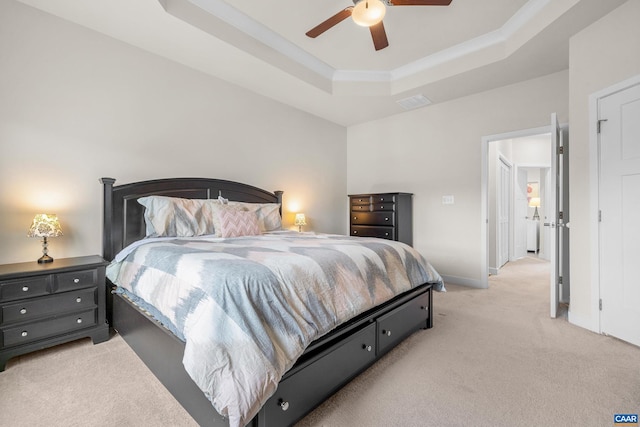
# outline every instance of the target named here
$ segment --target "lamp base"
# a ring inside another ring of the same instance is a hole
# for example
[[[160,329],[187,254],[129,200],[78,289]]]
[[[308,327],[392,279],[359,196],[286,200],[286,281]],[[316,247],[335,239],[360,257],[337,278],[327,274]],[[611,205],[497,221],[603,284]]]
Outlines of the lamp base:
[[[37,263],[41,264],[46,263],[50,263],[54,261],[55,260],[51,257],[47,255],[44,255],[38,259],[37,262]]]
[[[539,220],[540,218],[538,211],[538,209],[536,205],[535,210],[533,217],[534,220]]]

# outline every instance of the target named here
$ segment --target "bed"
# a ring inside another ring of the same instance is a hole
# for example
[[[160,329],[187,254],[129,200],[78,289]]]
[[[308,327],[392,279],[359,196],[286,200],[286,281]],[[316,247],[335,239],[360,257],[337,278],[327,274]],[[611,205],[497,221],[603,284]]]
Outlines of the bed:
[[[188,178],[161,179],[115,186],[115,178],[102,178],[104,201],[103,232],[103,258],[112,262],[107,307],[109,322],[198,424],[205,426],[251,425],[256,427],[292,425],[415,331],[433,327],[432,292],[443,287],[441,278],[425,260],[409,247],[401,243],[373,239],[268,230],[263,219],[259,235],[195,236],[176,238],[172,235],[149,238],[152,209],[146,199],[169,198],[203,204],[227,211],[230,207],[219,208],[217,204],[229,204],[252,221],[254,216],[244,212],[258,206],[277,206],[281,216],[282,191],[270,192],[246,184],[218,179]],[[173,282],[183,287],[194,270],[213,263],[228,266],[238,262],[237,270],[251,271],[250,285],[239,286],[224,273],[208,274],[217,283],[203,285],[206,291],[189,289],[189,295],[207,293],[208,302],[186,303],[184,287],[178,291],[180,303],[169,303],[175,310],[168,314],[159,311],[169,297],[159,294]],[[324,263],[330,267],[314,272],[314,276],[331,277],[330,291],[312,289],[305,278],[279,279],[287,263],[299,274],[306,274]],[[363,275],[369,282],[355,290],[339,284],[353,280],[352,272],[372,263],[371,258],[391,272],[385,277]],[[218,289],[230,288],[234,293],[245,286],[251,296],[259,286],[261,296],[228,309],[227,299],[236,299]],[[277,287],[260,283],[268,276],[278,277],[272,281],[285,289],[286,298],[264,294],[263,289]],[[140,266],[139,260],[166,260],[180,250],[168,268],[161,264]],[[267,307],[240,320],[224,310],[249,312],[258,305]],[[220,363],[230,356],[237,352],[246,367],[234,359],[222,368]],[[344,263],[336,265],[327,253],[336,249]],[[222,353],[210,346],[215,342],[232,342]],[[243,333],[237,344],[229,331],[239,326]],[[312,315],[306,313],[310,301],[321,309]],[[208,333],[224,335],[203,339],[202,324]],[[315,300],[331,300],[332,311]],[[202,306],[211,306],[216,314],[206,314]],[[404,264],[402,273],[391,269],[396,264]],[[245,381],[245,370],[258,375]],[[246,400],[246,405],[235,407],[235,400]],[[146,281],[127,283],[126,277]],[[283,318],[274,317],[276,305]],[[215,387],[236,393],[222,394]],[[234,388],[221,380],[229,378]],[[263,344],[265,335],[274,339]],[[255,266],[256,259],[266,265]]]

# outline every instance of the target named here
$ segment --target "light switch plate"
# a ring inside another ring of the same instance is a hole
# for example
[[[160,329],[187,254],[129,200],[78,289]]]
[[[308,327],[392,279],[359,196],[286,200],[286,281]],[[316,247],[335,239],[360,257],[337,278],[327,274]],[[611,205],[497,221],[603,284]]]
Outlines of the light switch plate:
[[[452,195],[444,195],[446,196],[442,196],[442,203],[443,205],[454,204],[454,196]]]

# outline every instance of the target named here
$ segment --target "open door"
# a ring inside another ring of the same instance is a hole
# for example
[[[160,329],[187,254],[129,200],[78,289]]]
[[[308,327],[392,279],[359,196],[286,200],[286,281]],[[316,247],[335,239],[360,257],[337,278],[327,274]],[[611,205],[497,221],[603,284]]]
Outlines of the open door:
[[[548,221],[544,225],[551,228],[549,235],[550,285],[550,316],[556,319],[558,312],[558,306],[560,301],[562,277],[562,258],[564,243],[563,245],[565,225],[562,208],[563,201],[567,199],[566,188],[563,184],[563,179],[565,166],[563,152],[563,133],[558,123],[556,113],[552,113],[551,118],[551,166],[549,188],[555,189],[555,197],[549,197],[550,204],[548,207],[549,217]]]

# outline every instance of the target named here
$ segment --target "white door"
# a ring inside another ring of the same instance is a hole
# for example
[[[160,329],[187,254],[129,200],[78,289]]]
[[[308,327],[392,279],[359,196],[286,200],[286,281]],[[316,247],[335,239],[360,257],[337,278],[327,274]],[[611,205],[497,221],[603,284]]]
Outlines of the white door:
[[[548,210],[549,221],[543,225],[550,227],[549,238],[550,279],[550,316],[553,318],[557,317],[559,298],[559,291],[560,273],[559,268],[560,264],[557,258],[558,252],[558,218],[559,214],[558,209],[558,171],[558,158],[559,152],[558,147],[562,146],[562,132],[559,126],[556,113],[553,113],[551,117],[551,165],[549,177],[549,188],[554,190],[554,196],[548,197],[549,203]]]
[[[515,191],[514,234],[514,258],[520,258],[525,256],[527,251],[527,210],[528,206],[527,201],[527,171],[522,168],[518,168],[518,173]]]
[[[499,166],[497,199],[498,235],[498,269],[508,262],[509,258],[509,235],[510,223],[509,219],[510,211],[511,185],[511,165],[507,164],[502,158],[498,161]]]
[[[598,117],[600,125],[599,146],[600,158],[599,206],[601,219],[599,228],[600,252],[600,298],[601,306],[600,319],[601,331],[640,346],[640,275],[638,271],[640,260],[640,85],[636,85],[600,99]]]

